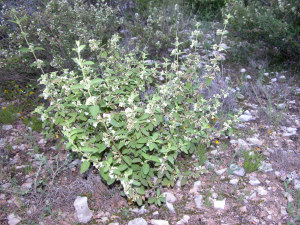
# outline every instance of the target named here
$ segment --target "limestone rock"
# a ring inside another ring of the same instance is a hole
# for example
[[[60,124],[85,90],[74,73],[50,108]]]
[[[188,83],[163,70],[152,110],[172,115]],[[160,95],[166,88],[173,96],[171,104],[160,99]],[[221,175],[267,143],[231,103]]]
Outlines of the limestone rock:
[[[79,222],[82,223],[87,223],[91,220],[93,216],[93,212],[89,209],[87,202],[87,197],[85,197],[77,196],[76,200],[74,202],[74,206],[76,210],[76,214]]]
[[[141,218],[136,218],[136,219],[129,221],[128,225],[148,225],[148,224],[145,219]]]
[[[150,223],[153,225],[169,225],[169,222],[165,220],[157,220],[154,219],[150,220]]]

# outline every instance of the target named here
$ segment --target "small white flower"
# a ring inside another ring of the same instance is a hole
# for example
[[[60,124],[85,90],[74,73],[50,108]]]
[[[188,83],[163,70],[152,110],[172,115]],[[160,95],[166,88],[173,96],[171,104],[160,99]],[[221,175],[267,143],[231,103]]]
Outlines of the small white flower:
[[[245,67],[244,69],[243,67],[240,71],[241,73],[245,73],[246,71]]]

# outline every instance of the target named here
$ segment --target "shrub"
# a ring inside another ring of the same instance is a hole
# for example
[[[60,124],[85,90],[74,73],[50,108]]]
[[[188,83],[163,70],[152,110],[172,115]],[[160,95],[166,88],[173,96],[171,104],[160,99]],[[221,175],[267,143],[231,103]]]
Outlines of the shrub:
[[[296,61],[300,59],[299,57],[300,49],[299,43],[300,39],[300,2],[296,0],[289,0],[283,1],[271,0],[266,2],[257,0],[253,1],[232,0],[227,2],[225,12],[234,15],[229,25],[230,33],[235,36],[237,36],[252,43],[263,41],[271,49],[270,52],[272,55],[276,55],[280,54],[282,58],[288,58]]]
[[[6,69],[8,73],[16,70],[28,74],[37,73],[37,71],[25,66],[29,62],[34,61],[32,55],[28,54],[28,50],[24,50],[19,46],[26,46],[23,36],[25,33],[30,43],[42,47],[47,51],[36,51],[38,58],[43,61],[45,71],[53,71],[53,69],[71,68],[75,65],[71,59],[73,54],[71,50],[76,39],[85,42],[89,40],[98,39],[102,45],[109,39],[119,23],[116,13],[117,11],[104,3],[98,3],[94,5],[85,4],[82,0],[67,1],[59,0],[52,0],[44,4],[37,4],[37,11],[30,13],[22,6],[15,9],[11,8],[3,7],[2,12],[4,18],[1,22],[0,28],[0,32],[5,38],[0,39],[0,46],[4,49],[3,53],[0,57],[0,64],[2,68]],[[22,24],[23,34],[17,30],[20,29],[14,25],[10,20],[15,20],[16,16],[22,19]],[[88,55],[92,60],[96,55]]]
[[[171,54],[172,60],[165,59],[165,63],[150,65],[147,61],[146,53],[124,53],[118,44],[119,36],[115,35],[108,41],[107,50],[90,42],[90,50],[98,53],[97,62],[87,61],[82,57],[83,52],[87,50],[87,46],[81,44],[77,41],[75,50],[77,57],[73,59],[81,72],[66,69],[60,72],[54,72],[42,75],[40,83],[46,86],[42,94],[45,99],[52,98],[49,107],[41,106],[36,108],[35,112],[41,114],[44,127],[50,124],[49,135],[56,125],[61,131],[66,139],[67,147],[82,154],[81,172],[85,171],[92,165],[99,169],[101,175],[108,185],[119,181],[123,187],[124,193],[130,200],[135,201],[140,205],[145,201],[161,205],[161,196],[159,190],[161,186],[173,186],[177,178],[181,175],[176,160],[180,154],[192,154],[197,144],[209,146],[212,139],[230,129],[230,125],[236,117],[222,122],[219,130],[214,127],[215,122],[218,118],[218,109],[221,104],[219,99],[229,94],[224,90],[222,95],[217,94],[207,100],[202,94],[205,89],[209,88],[212,80],[220,70],[217,64],[219,52],[224,49],[214,44],[214,56],[211,60],[211,64],[206,65],[206,74],[200,77],[198,73],[200,57],[198,53],[199,43],[193,39],[191,48],[195,50],[181,61],[179,57],[183,52],[179,50],[181,43],[176,38],[175,47]],[[95,71],[95,67],[99,68],[100,73]],[[226,31],[217,31],[223,35]]]
[[[121,35],[124,39],[130,51],[136,50],[136,52],[143,51],[147,51],[149,54],[149,58],[154,59],[161,59],[164,57],[169,57],[170,52],[169,50],[173,48],[172,43],[175,42],[176,37],[178,37],[180,42],[184,42],[184,45],[180,46],[181,49],[187,48],[190,44],[188,37],[189,37],[195,23],[194,19],[189,17],[184,6],[180,4],[175,4],[180,1],[174,0],[172,1],[163,1],[160,3],[153,2],[151,1],[146,4],[141,1],[136,1],[139,3],[136,3],[140,10],[136,10],[125,15],[123,19],[123,28]]]
[[[222,19],[222,10],[225,5],[226,0],[187,0],[188,3],[192,8],[193,13],[203,19],[209,20]]]

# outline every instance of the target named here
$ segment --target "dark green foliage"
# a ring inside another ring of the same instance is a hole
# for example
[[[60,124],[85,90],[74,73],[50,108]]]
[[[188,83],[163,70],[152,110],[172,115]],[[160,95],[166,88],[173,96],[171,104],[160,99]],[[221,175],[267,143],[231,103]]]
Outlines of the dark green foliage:
[[[299,61],[300,49],[299,43],[300,39],[300,1],[296,0],[278,1],[277,0],[263,1],[256,0],[254,1],[233,0],[228,2],[226,9],[226,11],[232,14],[233,18],[230,22],[230,35],[237,36],[251,43],[256,43],[262,41],[269,49],[269,54],[278,57],[282,60],[290,59],[289,60]]]
[[[187,2],[189,3],[192,8],[193,13],[198,16],[202,19],[213,20],[222,18],[222,9],[225,5],[225,0],[188,0]]]

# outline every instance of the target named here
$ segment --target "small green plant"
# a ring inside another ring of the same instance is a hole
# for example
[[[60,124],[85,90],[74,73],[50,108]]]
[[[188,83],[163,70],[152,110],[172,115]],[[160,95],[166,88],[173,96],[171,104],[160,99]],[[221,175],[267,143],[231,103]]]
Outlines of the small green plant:
[[[247,173],[251,173],[257,171],[259,168],[263,159],[263,157],[260,153],[252,151],[242,151],[243,159],[243,166],[245,170]]]
[[[207,149],[205,145],[201,144],[197,146],[199,147],[195,150],[195,154],[197,159],[200,166],[203,166],[207,160]]]
[[[12,124],[16,121],[18,117],[17,116],[18,111],[19,113],[20,107],[13,105],[9,105],[11,106],[3,107],[0,110],[0,124]]]
[[[40,132],[42,129],[42,122],[39,117],[35,116],[30,116],[32,117],[28,117],[24,118],[23,123],[32,128],[33,132],[34,131]]]

